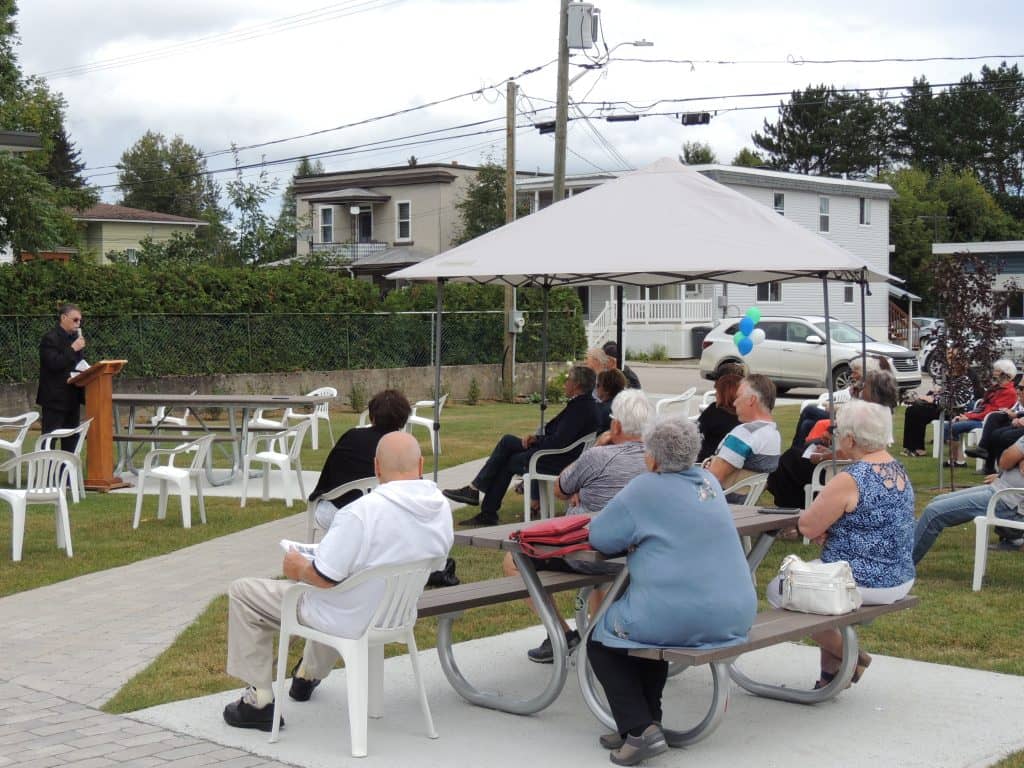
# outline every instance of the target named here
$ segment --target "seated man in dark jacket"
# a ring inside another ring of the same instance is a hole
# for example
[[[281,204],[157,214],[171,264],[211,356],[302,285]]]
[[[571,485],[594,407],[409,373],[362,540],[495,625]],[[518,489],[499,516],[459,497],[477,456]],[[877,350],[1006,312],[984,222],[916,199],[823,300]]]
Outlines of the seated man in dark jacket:
[[[459,525],[495,525],[499,523],[498,514],[505,493],[513,477],[526,473],[532,453],[542,449],[563,448],[597,429],[596,405],[592,395],[596,379],[594,372],[583,366],[573,366],[565,383],[565,392],[568,402],[564,410],[547,424],[542,435],[529,435],[521,438],[514,435],[504,435],[498,442],[484,466],[470,484],[461,488],[444,490],[444,495],[455,502],[481,506],[481,513]],[[579,451],[566,454],[542,458],[539,466],[546,473],[556,474],[578,457]]]

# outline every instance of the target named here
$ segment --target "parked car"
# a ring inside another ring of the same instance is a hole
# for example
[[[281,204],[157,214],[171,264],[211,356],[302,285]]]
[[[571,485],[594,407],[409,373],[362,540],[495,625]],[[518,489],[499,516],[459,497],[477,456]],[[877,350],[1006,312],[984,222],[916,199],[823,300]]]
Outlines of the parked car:
[[[923,317],[914,317],[912,321],[914,328],[914,345],[919,348],[924,346],[936,333],[941,331],[944,322],[941,318]]]
[[[764,316],[757,327],[764,331],[766,339],[743,358],[739,353],[732,337],[738,330],[740,318],[724,319],[704,338],[699,370],[704,378],[716,379],[725,364],[744,363],[750,372],[764,374],[770,377],[781,392],[796,387],[827,387],[827,366],[825,344],[825,318],[820,316]],[[849,324],[832,319],[830,323],[833,386],[838,389],[848,386],[850,379],[850,361],[861,354],[861,341],[865,339],[868,354],[890,359],[900,390],[914,388],[921,383],[920,367],[913,352],[905,347],[876,341]]]
[[[1003,327],[1003,335],[1000,340],[997,356],[1013,360],[1020,370],[1024,365],[1024,319],[997,320],[996,322]],[[941,378],[944,371],[944,362],[935,350],[939,335],[944,331],[944,327],[940,325],[937,333],[933,333],[926,343],[922,343],[919,353],[919,362],[921,370],[927,373],[934,378]],[[969,340],[968,344],[972,347],[976,343]]]

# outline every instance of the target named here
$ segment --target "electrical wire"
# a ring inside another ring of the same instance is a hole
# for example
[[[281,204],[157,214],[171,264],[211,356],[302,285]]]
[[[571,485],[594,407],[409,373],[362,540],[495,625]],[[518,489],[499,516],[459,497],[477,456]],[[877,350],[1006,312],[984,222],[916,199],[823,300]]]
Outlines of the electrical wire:
[[[810,65],[900,63],[913,63],[971,61],[994,59],[1024,59],[1024,54],[1002,54],[959,56],[909,57],[894,57],[870,59],[809,59],[791,54],[784,60],[737,60],[709,59],[699,60],[693,59],[622,57],[616,57],[608,60],[639,63],[684,64],[692,67],[697,64],[720,65],[793,65],[799,66]]]

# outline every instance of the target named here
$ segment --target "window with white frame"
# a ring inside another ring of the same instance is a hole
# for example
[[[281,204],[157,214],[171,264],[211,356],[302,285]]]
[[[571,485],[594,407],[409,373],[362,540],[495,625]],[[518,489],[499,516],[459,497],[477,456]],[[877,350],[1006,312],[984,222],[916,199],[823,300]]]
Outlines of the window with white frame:
[[[756,289],[756,301],[759,303],[780,303],[782,300],[782,285],[781,281],[772,281],[757,284]]]
[[[830,232],[830,217],[829,213],[830,209],[830,198],[826,197],[819,197],[819,232]]]
[[[127,263],[134,266],[138,265],[138,253],[137,249],[133,248],[126,248],[124,253]]]
[[[785,216],[785,194],[781,192],[774,192],[773,197],[773,210],[780,215]]]
[[[411,239],[411,201],[398,201],[396,204],[396,241],[407,241]]]
[[[322,207],[319,212],[320,214],[320,241],[323,243],[330,243],[334,242],[334,219],[333,215],[334,211],[332,207]]]
[[[854,304],[854,287],[851,285],[845,285],[844,288],[844,304]]]
[[[859,221],[860,225],[867,226],[871,226],[871,199],[863,197],[859,199]]]

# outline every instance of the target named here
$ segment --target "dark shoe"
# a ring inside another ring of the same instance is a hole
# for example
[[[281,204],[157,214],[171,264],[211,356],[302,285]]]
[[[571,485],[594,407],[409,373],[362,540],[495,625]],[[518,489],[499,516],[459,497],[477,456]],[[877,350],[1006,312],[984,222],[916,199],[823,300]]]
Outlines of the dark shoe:
[[[966,456],[974,458],[987,459],[988,457],[988,452],[986,449],[979,447],[966,448],[965,452]]]
[[[530,649],[527,654],[529,659],[537,663],[553,663],[553,653],[552,644],[550,638],[546,638],[537,648]],[[570,630],[565,636],[570,654],[580,643],[580,636],[577,630]]]
[[[255,697],[254,691],[250,688],[243,695],[240,699],[227,705],[223,712],[223,718],[228,725],[233,727],[255,729],[267,732],[272,730],[274,703],[272,702],[262,707],[257,707],[252,703]],[[280,722],[283,728],[284,725],[283,717]]]
[[[492,526],[498,525],[500,522],[496,516],[492,517],[486,516],[483,512],[473,517],[458,523],[459,527],[469,527]]]
[[[870,665],[873,659],[870,655],[862,651],[858,655],[858,661],[853,675],[851,679],[851,683],[858,683],[866,670]]]
[[[479,491],[468,485],[463,487],[455,489],[446,489],[442,491],[443,495],[453,501],[473,506],[479,506]]]
[[[667,751],[668,746],[661,730],[657,725],[652,723],[639,737],[628,734],[622,747],[610,753],[611,762],[617,765],[632,766],[644,760],[650,759]]]
[[[684,746],[685,737],[683,732],[663,728],[661,723],[655,721],[654,725],[658,726],[662,731],[665,740],[669,747],[678,748]],[[626,738],[617,732],[612,732],[599,736],[599,742],[602,747],[609,750],[616,750],[624,745]]]
[[[997,543],[988,546],[989,550],[996,551],[1021,552],[1024,545],[1024,539],[1016,539],[1012,540],[1002,539]]]
[[[309,700],[313,692],[320,683],[320,679],[310,679],[302,678],[297,675],[302,663],[301,657],[291,672],[292,679],[289,691],[289,697],[295,701],[304,702]]]
[[[599,743],[604,749],[611,750],[616,750],[622,747],[626,740],[624,736],[617,732],[614,731],[609,733],[601,735],[599,738]]]
[[[943,464],[947,468],[952,466],[959,467],[966,467],[966,461],[957,461],[945,460]]]

